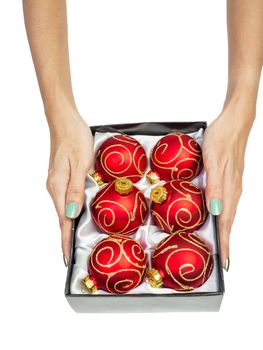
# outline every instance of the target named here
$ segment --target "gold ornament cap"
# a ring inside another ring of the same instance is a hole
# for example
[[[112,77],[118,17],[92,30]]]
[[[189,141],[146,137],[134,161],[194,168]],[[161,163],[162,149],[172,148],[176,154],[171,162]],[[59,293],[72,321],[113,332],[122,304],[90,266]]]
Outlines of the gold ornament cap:
[[[158,271],[158,270],[155,269],[153,268],[148,271],[146,276],[150,284],[153,288],[159,288],[163,283],[162,278]]]
[[[91,175],[95,181],[96,181],[99,186],[103,185],[104,183],[102,179],[102,177],[100,173],[95,171],[95,172],[91,174]]]
[[[82,284],[86,289],[89,293],[94,294],[97,292],[97,288],[93,280],[88,276],[87,276],[81,280]]]
[[[116,191],[121,194],[128,194],[132,191],[133,185],[132,181],[129,179],[125,177],[121,177],[123,178],[117,178],[115,181],[115,191]]]
[[[167,199],[168,192],[166,188],[163,186],[156,186],[156,187],[152,189],[150,196],[151,200],[155,203],[159,203],[159,204],[163,202]]]
[[[160,177],[158,173],[156,171],[150,170],[149,170],[146,175],[146,177],[151,184],[154,184],[159,182],[160,181]]]

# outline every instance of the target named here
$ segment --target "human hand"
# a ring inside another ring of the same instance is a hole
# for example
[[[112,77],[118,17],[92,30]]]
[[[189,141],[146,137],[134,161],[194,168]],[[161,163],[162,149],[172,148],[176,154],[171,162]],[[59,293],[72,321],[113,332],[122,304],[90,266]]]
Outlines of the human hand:
[[[63,118],[60,114],[57,119],[61,120],[58,126],[50,125],[50,139],[51,143],[49,164],[48,175],[46,185],[48,191],[52,198],[58,215],[61,232],[61,240],[64,262],[67,267],[70,251],[72,223],[72,219],[78,216],[82,208],[84,200],[84,189],[86,176],[93,162],[93,137],[90,129],[77,111],[68,111]]]
[[[254,117],[255,111],[235,105],[236,106],[226,106],[220,115],[206,130],[202,147],[203,151],[203,156],[207,184],[205,193],[206,195],[206,202],[208,210],[214,215],[219,215],[219,231],[220,235],[222,266],[228,271],[230,262],[229,257],[229,242],[231,229],[235,216],[237,207],[242,191],[242,178],[244,167],[244,158],[247,141]]]

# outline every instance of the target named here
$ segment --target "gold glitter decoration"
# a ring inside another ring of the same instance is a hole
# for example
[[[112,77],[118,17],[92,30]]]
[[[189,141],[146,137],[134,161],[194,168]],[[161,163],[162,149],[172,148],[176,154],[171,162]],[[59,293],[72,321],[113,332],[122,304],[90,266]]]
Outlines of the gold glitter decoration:
[[[103,185],[104,183],[102,180],[102,179],[98,172],[95,172],[91,174],[91,175],[95,181],[96,181],[99,186]]]
[[[115,180],[115,189],[118,193],[123,194],[128,194],[132,191],[133,185],[132,181],[125,177],[122,177]]]
[[[147,275],[146,276],[150,284],[153,288],[157,288],[161,286],[162,286],[163,283],[162,278],[159,273],[156,269],[150,269],[147,273]]]
[[[160,181],[160,177],[158,175],[155,171],[150,170],[146,175],[146,177],[151,184],[154,184],[159,182]]]
[[[83,278],[81,282],[82,282],[83,286],[87,289],[89,293],[94,294],[97,292],[97,288],[94,283],[89,277],[90,276],[85,276],[87,277]]]
[[[168,192],[166,188],[162,186],[156,186],[156,187],[152,189],[150,196],[151,200],[156,203],[160,203],[164,202],[167,198]]]

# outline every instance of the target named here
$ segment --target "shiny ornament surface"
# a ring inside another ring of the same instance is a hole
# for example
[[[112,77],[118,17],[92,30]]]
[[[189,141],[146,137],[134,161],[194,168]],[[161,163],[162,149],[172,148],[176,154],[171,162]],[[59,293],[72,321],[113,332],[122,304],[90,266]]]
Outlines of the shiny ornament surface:
[[[121,134],[113,136],[108,139],[100,146],[95,155],[95,171],[92,175],[96,181],[98,172],[100,175],[100,181],[106,182],[110,182],[119,177],[127,177],[134,183],[140,180],[144,173],[146,168],[147,160],[146,154],[144,149],[140,143],[137,140],[130,136]]]
[[[125,293],[139,285],[142,281],[145,275],[147,264],[146,255],[141,245],[134,240],[126,236],[113,235],[99,242],[92,251],[89,259],[88,270],[88,276],[81,280],[83,284],[90,293],[96,293],[98,289],[102,289],[110,293],[116,293],[118,294]]]
[[[142,192],[132,183],[130,179],[124,178],[120,178],[104,186],[96,195],[91,204],[91,211],[93,220],[100,230],[109,234],[116,234],[129,235],[136,231],[144,222],[146,218],[148,210],[146,200]]]
[[[211,274],[213,267],[213,258],[210,250],[206,244],[198,237],[192,233],[179,233],[167,237],[159,243],[152,257],[152,269],[147,272],[147,277],[152,287],[159,287],[161,286],[174,289],[178,291],[188,291],[199,287],[205,283]]]
[[[154,223],[168,233],[185,232],[192,232],[199,229],[203,224],[207,216],[207,211],[204,196],[202,190],[191,182],[179,180],[174,180],[164,184],[164,185],[153,188],[150,195],[152,200],[151,209],[151,213]]]
[[[154,147],[151,153],[150,164],[152,171],[157,172],[161,180],[165,180],[168,181],[176,179],[188,180],[189,181],[196,177],[202,168],[202,153],[201,148],[197,142],[191,137],[185,134],[175,133],[171,133],[160,139]]]

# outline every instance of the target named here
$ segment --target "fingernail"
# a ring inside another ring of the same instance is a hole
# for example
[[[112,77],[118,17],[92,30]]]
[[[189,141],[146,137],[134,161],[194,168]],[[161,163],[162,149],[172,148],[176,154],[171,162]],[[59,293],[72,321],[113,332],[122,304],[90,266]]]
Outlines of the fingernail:
[[[230,257],[226,258],[224,268],[226,271],[229,271],[230,263],[230,259],[228,258]]]
[[[221,214],[222,208],[222,204],[221,200],[217,199],[211,199],[210,202],[210,210],[211,214],[217,216]]]
[[[65,267],[68,267],[68,257],[67,257],[64,255],[63,254],[63,259]]]
[[[77,216],[79,207],[77,203],[71,202],[69,203],[68,204],[66,208],[66,215],[67,217],[73,219],[71,218],[76,218]]]

